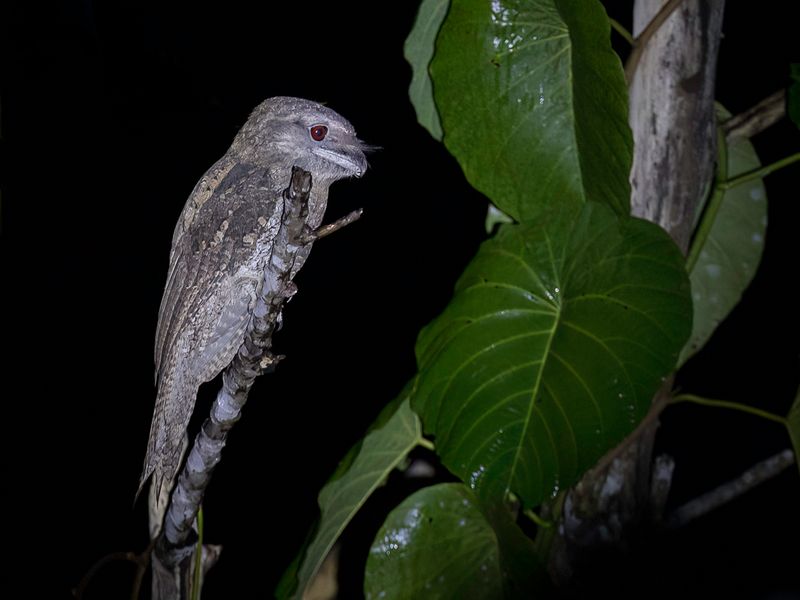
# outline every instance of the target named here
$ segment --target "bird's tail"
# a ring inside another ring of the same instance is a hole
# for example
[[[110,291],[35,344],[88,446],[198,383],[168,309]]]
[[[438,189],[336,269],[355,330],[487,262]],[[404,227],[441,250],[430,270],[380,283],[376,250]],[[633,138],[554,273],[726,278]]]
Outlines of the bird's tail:
[[[151,535],[156,536],[160,530],[161,524],[176,477],[188,445],[186,430],[194,404],[194,393],[188,398],[176,398],[174,392],[176,388],[185,390],[185,388],[169,385],[170,382],[160,382],[154,410],[143,468],[135,498],[135,502],[150,479],[151,485],[148,503],[149,507]]]

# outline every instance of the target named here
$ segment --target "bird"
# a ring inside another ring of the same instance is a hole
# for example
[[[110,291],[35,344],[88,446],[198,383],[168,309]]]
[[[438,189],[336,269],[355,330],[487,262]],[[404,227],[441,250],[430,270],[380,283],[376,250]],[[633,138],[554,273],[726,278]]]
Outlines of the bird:
[[[358,138],[352,124],[326,105],[300,98],[280,96],[266,99],[254,109],[225,154],[198,180],[180,215],[173,234],[167,279],[159,310],[155,344],[156,399],[137,497],[152,475],[151,497],[160,497],[173,486],[186,446],[186,433],[200,385],[215,378],[232,360],[243,342],[253,310],[264,281],[264,270],[273,250],[284,207],[283,192],[289,185],[293,165],[310,172],[313,184],[309,198],[306,225],[312,231],[322,223],[330,185],[340,179],[363,176],[367,169],[366,151],[372,149]],[[293,278],[309,255],[311,243],[298,250],[291,272]]]

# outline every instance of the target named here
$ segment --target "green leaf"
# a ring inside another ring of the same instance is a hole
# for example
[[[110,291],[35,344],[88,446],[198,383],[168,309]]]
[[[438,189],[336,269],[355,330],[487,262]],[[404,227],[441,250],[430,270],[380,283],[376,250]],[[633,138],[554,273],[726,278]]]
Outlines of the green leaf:
[[[681,365],[704,346],[715,330],[739,302],[744,291],[750,284],[758,268],[763,250],[767,223],[767,198],[763,180],[757,179],[732,188],[725,192],[711,230],[690,275],[694,308],[693,331],[678,360]],[[759,168],[761,164],[751,143],[746,139],[737,139],[727,143],[727,175],[729,179],[735,176]],[[720,122],[730,118],[730,113],[720,108],[719,113]]]
[[[290,566],[280,583],[276,592],[279,598],[295,597],[301,598],[306,587],[314,577],[331,548],[346,526],[375,489],[379,487],[391,471],[400,464],[421,439],[421,427],[419,419],[410,407],[407,397],[382,427],[374,430],[365,437],[355,457],[347,470],[339,469],[332,480],[320,491],[318,500],[321,511],[320,522],[308,545],[299,567]]]
[[[788,89],[787,98],[787,112],[790,118],[799,129],[800,127],[800,63],[792,63],[790,66],[790,77],[792,82]]]
[[[441,141],[442,137],[442,130],[434,99],[431,80],[428,69],[434,52],[436,38],[449,6],[450,0],[422,0],[413,28],[406,40],[404,47],[404,55],[412,68],[412,79],[409,89],[409,96],[417,115],[418,122],[429,131],[435,139]]]
[[[786,423],[795,454],[795,462],[800,470],[800,388],[798,388],[797,394],[794,402],[788,414]]]
[[[470,491],[461,484],[440,484],[415,492],[390,513],[377,535],[370,549],[365,572],[364,589],[366,599],[390,598],[397,600],[423,598],[496,598],[502,596],[502,583],[499,552],[496,539],[491,528],[483,517]]]
[[[454,298],[442,314],[422,331],[416,345],[420,381],[412,402],[427,430],[434,435],[438,453],[447,467],[483,496],[497,498],[512,490],[530,507],[569,484],[635,427],[647,410],[654,392],[673,367],[692,326],[689,286],[682,255],[666,233],[651,222],[616,215],[602,205],[590,201],[575,220],[558,213],[539,225],[504,225],[497,237],[485,242],[457,284]]]
[[[621,64],[610,44],[610,23],[600,3],[595,0],[454,0],[438,36],[435,55],[430,67],[434,94],[444,130],[444,143],[460,164],[469,182],[502,210],[520,222],[529,222],[552,205],[567,206],[577,210],[587,199],[606,204],[621,214],[628,214],[630,191],[628,177],[632,160],[632,138],[627,121],[627,90]]]
[[[505,589],[507,597],[530,597],[534,579],[530,574],[543,572],[533,552],[533,546],[512,521],[507,511],[487,517],[473,493],[461,484],[446,483],[424,488],[410,496],[390,513],[372,544],[366,566],[364,588],[366,599],[391,598],[396,600],[424,598],[429,599],[473,599],[501,598]],[[521,583],[514,579],[522,570],[525,581]],[[493,527],[492,521],[499,517],[500,527]]]

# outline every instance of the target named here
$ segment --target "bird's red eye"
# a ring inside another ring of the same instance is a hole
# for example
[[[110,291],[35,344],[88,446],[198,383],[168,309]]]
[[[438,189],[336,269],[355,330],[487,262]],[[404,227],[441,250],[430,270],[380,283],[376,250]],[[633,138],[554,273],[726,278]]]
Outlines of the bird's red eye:
[[[310,134],[313,140],[318,141],[322,141],[325,137],[328,131],[328,127],[324,125],[315,125],[310,128]]]

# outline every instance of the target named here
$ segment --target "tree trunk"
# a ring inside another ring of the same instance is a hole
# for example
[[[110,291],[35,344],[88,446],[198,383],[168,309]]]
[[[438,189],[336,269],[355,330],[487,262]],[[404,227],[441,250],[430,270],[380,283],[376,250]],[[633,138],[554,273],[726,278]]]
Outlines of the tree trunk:
[[[636,0],[634,10],[634,48],[627,70],[630,93],[629,121],[634,135],[634,161],[631,176],[633,214],[662,225],[685,254],[689,248],[696,209],[709,188],[713,176],[716,148],[714,105],[714,81],[725,0]],[[637,531],[661,517],[672,468],[671,460],[661,460],[653,474],[652,448],[658,424],[655,419],[635,432],[636,437],[610,459],[587,473],[565,498],[558,533],[551,548],[550,571],[557,585],[567,593],[596,595],[632,577],[624,571],[624,553]],[[671,377],[657,394],[655,402],[661,404],[670,396]]]

